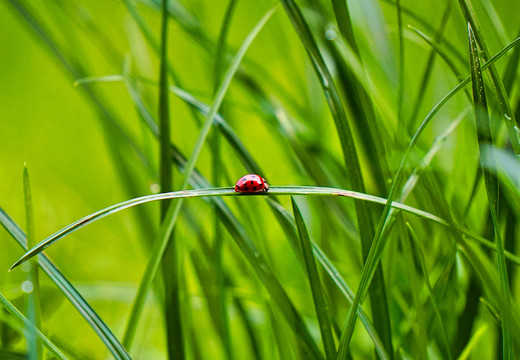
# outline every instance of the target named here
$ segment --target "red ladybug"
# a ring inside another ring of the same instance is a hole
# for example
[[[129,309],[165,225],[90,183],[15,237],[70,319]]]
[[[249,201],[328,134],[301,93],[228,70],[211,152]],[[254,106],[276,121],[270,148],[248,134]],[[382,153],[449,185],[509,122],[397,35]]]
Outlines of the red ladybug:
[[[258,175],[254,174],[249,174],[240,178],[237,182],[234,188],[235,192],[244,193],[258,193],[267,192],[269,189],[269,185],[265,179]]]

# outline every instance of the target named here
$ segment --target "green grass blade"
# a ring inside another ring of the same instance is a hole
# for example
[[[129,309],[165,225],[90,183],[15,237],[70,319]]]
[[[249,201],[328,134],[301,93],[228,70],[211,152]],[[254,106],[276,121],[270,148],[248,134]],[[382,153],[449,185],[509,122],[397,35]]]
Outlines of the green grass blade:
[[[377,122],[377,118],[374,105],[377,101],[371,91],[366,89],[366,82],[367,74],[364,70],[361,75],[356,74],[353,68],[352,62],[342,60],[346,53],[340,54],[334,42],[327,42],[334,58],[339,69],[339,78],[345,91],[345,97],[352,113],[357,115],[355,121],[363,148],[364,155],[368,157],[367,168],[371,172],[368,176],[375,181],[379,195],[386,193],[386,184],[383,179],[387,177],[388,165],[385,161],[383,145],[381,139],[382,135]],[[354,34],[350,13],[346,1],[338,0],[332,0],[332,4],[338,28],[342,36],[346,42],[345,47],[352,49],[352,53],[356,55],[356,58],[361,58],[359,50]],[[359,69],[363,68],[360,63]],[[358,77],[362,75],[362,80]]]
[[[503,83],[495,66],[491,64],[489,71],[491,82],[497,101],[498,107],[501,112],[509,133],[510,141],[514,151],[517,156],[520,156],[520,138],[518,137],[516,129],[520,128],[519,119],[516,119]],[[484,35],[472,6],[468,0],[459,0],[459,3],[466,20],[471,26],[474,33],[476,43],[477,43],[482,53],[482,58],[486,61],[489,59],[490,55]]]
[[[300,242],[300,247],[305,261],[305,265],[309,282],[320,329],[323,344],[327,360],[331,360],[335,358],[336,352],[334,341],[332,334],[332,327],[328,314],[324,291],[320,278],[314,256],[310,238],[302,216],[298,207],[292,196],[291,201],[293,209],[294,217],[298,231]]]
[[[441,329],[441,336],[442,344],[444,348],[444,353],[448,359],[452,359],[452,357],[449,339],[445,324],[435,298],[434,291],[430,281],[430,276],[426,264],[427,264],[425,256],[419,240],[416,234],[411,225],[408,222],[406,225],[412,242],[415,246],[416,251],[419,262],[424,280],[432,306],[434,313],[435,318],[439,324]]]
[[[472,244],[469,244],[462,239],[460,242],[459,249],[474,269],[485,290],[486,298],[484,301],[489,301],[492,307],[497,310],[498,320],[507,321],[511,329],[510,333],[514,342],[514,347],[517,348],[520,346],[520,313],[516,303],[511,303],[510,298],[503,296],[501,281],[494,265],[490,263],[488,258]],[[505,316],[504,309],[515,310],[509,312],[510,318],[506,320],[501,318]]]
[[[211,258],[213,269],[211,273],[212,284],[206,286],[209,288],[208,295],[210,312],[212,312],[217,331],[219,336],[222,341],[226,356],[229,360],[233,360],[233,350],[231,338],[231,331],[229,313],[227,303],[226,277],[223,260],[224,246],[223,230],[217,213],[215,210],[214,233],[214,244]],[[218,90],[222,75],[223,65],[225,58],[227,43],[227,39],[237,1],[235,0],[230,0],[227,5],[226,9],[219,32],[216,49],[213,69],[214,83],[214,90],[213,97]],[[222,170],[224,165],[221,148],[221,134],[215,131],[211,139],[212,155],[212,183],[216,186],[220,186],[222,177]],[[215,123],[218,116],[218,112],[215,117]]]
[[[475,332],[458,358],[458,360],[466,360],[470,359],[471,354],[474,349],[475,349],[476,345],[480,342],[481,338],[485,335],[488,330],[489,326],[487,325],[481,325]],[[479,355],[474,355],[477,356]]]
[[[159,182],[162,192],[170,192],[173,188],[173,170],[170,157],[170,135],[171,131],[169,103],[168,78],[168,9],[168,0],[161,0],[161,30],[159,59],[160,63],[158,104],[159,138]],[[182,319],[185,315],[181,308],[181,290],[179,286],[179,271],[177,247],[173,240],[174,234],[170,233],[168,241],[170,246],[166,248],[164,256],[172,260],[162,263],[163,282],[165,295],[164,305],[168,359],[185,359],[185,353],[182,324]],[[164,221],[171,201],[165,201],[161,204],[160,221]]]
[[[514,51],[510,58],[506,68],[502,77],[504,84],[505,91],[510,94],[513,87],[517,80],[517,73],[516,71],[518,67],[520,60],[520,48],[516,47]],[[517,112],[519,107],[517,102],[515,107]],[[518,113],[514,114],[518,117]],[[520,33],[520,29],[517,33]]]
[[[354,34],[351,18],[347,4],[347,1],[339,0],[331,0],[337,25],[340,32],[349,45],[351,46],[355,53],[359,55],[359,51],[357,45]]]
[[[341,146],[348,177],[354,190],[365,193],[365,186],[361,169],[360,162],[349,123],[331,74],[320,52],[309,27],[296,3],[292,0],[281,0],[284,7],[310,58],[335,123],[336,130]],[[377,328],[387,348],[392,349],[391,333],[392,333],[383,275],[380,267],[378,266],[374,285],[371,289],[371,295],[372,307],[376,313]],[[362,246],[363,258],[367,255],[373,239],[374,229],[372,215],[364,202],[355,202],[359,232]]]
[[[131,359],[129,355],[116,337],[99,316],[75,288],[65,277],[49,259],[45,254],[41,254],[38,258],[38,264],[45,274],[51,279],[83,317],[98,335],[103,343],[105,344],[115,359],[121,359],[126,360]],[[8,215],[1,207],[0,210],[0,223],[22,248],[26,249],[28,245],[26,236],[20,228]]]
[[[330,278],[341,292],[349,303],[351,304],[354,298],[354,294],[338,270],[326,255],[316,243],[312,241],[312,246],[314,255]],[[286,209],[277,202],[273,201],[269,201],[270,206],[274,210],[276,217],[291,243],[296,254],[299,253],[298,237],[297,232],[296,225]],[[361,305],[358,309],[358,315],[374,345],[379,357],[383,360],[389,359],[390,357],[383,344],[375,328]]]
[[[66,360],[68,359],[60,350],[57,346],[52,343],[44,334],[40,332],[36,326],[27,318],[7,299],[0,293],[0,303],[15,319],[18,323],[33,332],[42,345],[45,346],[52,355],[59,359]],[[34,355],[41,356],[41,352],[36,352]]]
[[[28,298],[27,307],[28,319],[34,326],[28,328],[27,338],[28,348],[28,359],[41,359],[43,352],[41,347],[37,342],[35,329],[41,329],[41,308],[40,291],[38,269],[38,263],[36,259],[32,259],[30,263],[30,269],[28,273],[28,280],[32,285],[32,289],[27,296]],[[28,249],[32,247],[36,244],[35,237],[34,213],[31,188],[28,170],[25,164],[23,174],[23,181],[24,195],[25,211],[27,231],[26,230]]]
[[[186,189],[189,183],[189,178],[195,167],[196,162],[204,144],[212,124],[225,95],[234,76],[247,50],[260,31],[265,25],[277,8],[277,6],[266,13],[247,36],[239,50],[228,69],[221,84],[210,109],[207,115],[194,148],[184,171],[184,177],[182,189]]]
[[[357,308],[364,297],[375,271],[375,264],[379,262],[382,248],[384,248],[383,234],[391,217],[392,208],[390,204],[397,198],[401,188],[401,184],[404,178],[405,169],[414,148],[424,130],[439,110],[460,90],[469,83],[471,77],[467,77],[438,102],[427,115],[414,134],[403,156],[397,172],[392,183],[392,187],[388,196],[387,201],[376,232],[375,239],[371,246],[370,252],[362,272],[361,279],[353,304],[349,312],[340,343],[338,351],[338,359],[345,359],[348,353],[348,348],[353,334],[356,317]],[[489,67],[510,49],[520,42],[520,38],[517,38],[488,60],[481,69]]]
[[[181,196],[174,206],[171,203],[164,217],[164,221],[161,227],[160,233],[155,243],[150,260],[138,290],[138,293],[134,302],[127,327],[124,343],[130,345],[136,330],[138,320],[144,306],[145,300],[154,280],[165,251],[168,247],[171,234],[174,228],[182,206],[183,200]],[[225,95],[234,76],[247,50],[276,9],[276,7],[265,14],[246,37],[243,43],[228,69],[223,81],[216,94],[212,105],[206,117],[191,155],[185,166],[183,174],[184,179],[181,187],[183,190],[187,188],[196,163],[210,130],[212,124]]]
[[[506,304],[509,304],[510,298],[509,282],[508,278],[503,244],[498,216],[499,183],[497,177],[486,169],[484,162],[491,162],[491,167],[496,167],[496,157],[492,146],[488,146],[493,143],[490,120],[489,118],[484,83],[482,78],[482,74],[479,51],[475,37],[470,22],[468,24],[470,55],[470,63],[477,132],[480,154],[481,169],[484,173],[485,186],[488,199],[489,207],[495,231],[495,238],[497,246],[497,264],[503,295],[506,299]],[[503,359],[514,359],[514,349],[512,345],[512,337],[509,322],[511,309],[509,305],[502,310]]]
[[[168,77],[167,67],[168,61],[167,57],[168,45],[168,15],[167,10],[168,4],[168,0],[162,0],[161,19],[161,39],[160,58],[159,89],[158,102],[159,112],[158,116],[159,122],[160,165],[160,184],[162,192],[168,192],[172,191],[172,168],[170,160],[170,132],[171,130],[169,104]],[[163,217],[167,211],[169,202],[166,201],[161,203],[161,217]]]
[[[433,48],[429,53],[424,70],[419,83],[420,88],[417,92],[409,120],[410,125],[415,123],[415,121],[420,110],[423,99],[427,98],[425,94],[427,88],[433,72],[436,54]],[[435,34],[435,43],[441,42],[443,37],[452,7],[452,1],[446,1],[446,7],[443,13],[442,19],[438,29]],[[412,27],[409,24],[408,27]]]
[[[40,242],[20,258],[11,268],[11,270],[34,256],[64,237],[81,228],[105,217],[134,206],[155,201],[199,197],[238,196],[267,196],[263,194],[252,194],[254,195],[235,193],[233,187],[226,187],[222,188],[210,188],[178,191],[167,193],[148,195],[132,199],[112,205],[82,218],[74,222],[45,239]],[[357,192],[348,190],[324,187],[302,186],[271,186],[268,194],[283,195],[303,195],[326,196],[334,196],[345,197],[384,205],[388,202],[386,199],[372,195]],[[432,214],[395,201],[389,206],[408,212],[432,222],[445,226],[450,226],[450,223]],[[468,231],[468,235],[472,234]]]
[[[457,79],[460,83],[464,80],[462,76],[459,72],[456,65],[452,59],[443,46],[437,42],[437,41],[416,28],[408,24],[408,28],[418,35],[426,42],[432,47],[432,51],[435,51],[443,59]]]
[[[396,0],[397,23],[398,43],[398,63],[398,72],[397,107],[396,105],[397,113],[397,120],[396,143],[400,143],[400,139],[404,138],[406,133],[406,129],[405,118],[403,114],[403,107],[405,84],[404,85],[405,75],[405,54],[404,31],[402,16],[401,4],[400,0]]]

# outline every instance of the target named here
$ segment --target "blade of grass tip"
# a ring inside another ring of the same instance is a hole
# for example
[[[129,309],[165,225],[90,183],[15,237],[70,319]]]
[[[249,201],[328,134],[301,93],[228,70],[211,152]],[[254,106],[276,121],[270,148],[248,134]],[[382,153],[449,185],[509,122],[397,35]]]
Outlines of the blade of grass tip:
[[[42,358],[43,350],[36,340],[36,334],[35,329],[41,329],[41,308],[40,293],[38,273],[38,264],[37,259],[31,259],[26,284],[29,288],[25,290],[28,299],[27,308],[28,319],[34,326],[28,328],[27,336],[28,356],[31,359],[38,359]],[[35,233],[34,214],[32,198],[32,193],[28,170],[26,164],[24,164],[23,179],[24,198],[27,233],[27,250],[36,244],[35,240]]]
[[[16,266],[24,260],[36,254],[49,245],[84,226],[111,214],[136,205],[159,200],[184,197],[211,196],[237,196],[232,188],[222,188],[220,189],[211,189],[184,191],[154,195],[150,195],[134,199],[108,207],[81,219],[66,227],[40,243],[17,262]],[[380,198],[369,195],[338,189],[311,187],[288,187],[284,190],[278,187],[271,190],[277,194],[294,195],[345,196],[378,203],[385,204],[385,199]],[[289,301],[279,284],[272,276],[259,264],[259,268],[255,268],[267,287],[274,294],[273,298],[280,298],[285,302]],[[447,222],[432,215],[396,202],[391,205],[396,206],[443,225],[450,226]],[[256,250],[252,250],[241,240],[239,244],[247,257],[254,264],[258,262]],[[136,327],[128,326],[125,335],[125,343],[130,343]],[[296,316],[290,304],[281,303],[288,312],[283,312],[290,318]],[[142,281],[141,286],[151,286],[152,281],[151,276],[153,272],[145,272],[146,281]],[[145,299],[146,292],[142,290],[137,293],[142,297],[136,297],[134,304],[142,304]],[[138,318],[142,306],[134,306],[130,316]],[[228,226],[234,225],[228,219],[224,223]],[[236,228],[232,233],[234,237],[238,237]],[[304,326],[299,321],[298,326]],[[163,226],[162,238],[165,230]],[[118,359],[127,357],[119,356]]]
[[[63,293],[65,296],[84,318],[111,352],[115,359],[129,360],[130,357],[114,335],[94,310],[90,306],[81,295],[67,279],[63,275],[49,259],[45,254],[41,254],[38,258],[38,264],[45,274],[50,278]],[[20,228],[7,214],[0,206],[0,223],[12,237],[24,250],[28,247],[26,236]]]
[[[168,244],[169,240],[182,206],[183,198],[181,198],[174,204],[170,204],[158,237],[141,283],[135,300],[127,327],[129,331],[125,333],[125,337],[124,343],[130,345],[137,326],[137,322],[144,306],[144,302],[150,289]],[[266,13],[247,36],[225,75],[224,79],[217,92],[211,108],[206,117],[193,151],[184,169],[184,179],[182,185],[182,190],[187,188],[197,160],[207,137],[212,124],[229,86],[247,50],[260,31],[264,26],[277,8],[276,6]]]
[[[48,351],[54,356],[59,359],[66,360],[68,359],[60,350],[57,346],[52,343],[44,334],[40,332],[36,326],[27,318],[7,299],[0,293],[0,303],[15,319],[20,325],[25,327],[35,334],[35,336]],[[41,359],[41,357],[37,359]]]
[[[348,177],[355,191],[365,192],[365,186],[361,169],[360,162],[354,140],[347,117],[331,74],[327,67],[325,62],[313,37],[312,33],[299,8],[293,0],[281,0],[286,12],[290,19],[308,54],[316,73],[334,120],[337,134],[339,138]],[[387,298],[382,268],[377,264],[376,269],[374,285],[370,290],[371,294],[372,309],[378,315],[375,316],[376,326],[384,343],[390,354],[393,354],[391,322],[388,307],[389,302]],[[358,226],[364,259],[368,253],[373,239],[374,230],[372,214],[364,202],[356,201],[355,203]],[[347,357],[347,351],[343,354]]]
[[[497,102],[499,108],[503,115],[508,130],[511,143],[513,150],[517,156],[520,156],[520,138],[517,133],[516,129],[520,129],[520,125],[513,112],[509,99],[502,81],[495,66],[491,65],[489,69],[489,74],[491,79],[491,83]],[[481,53],[482,58],[486,61],[488,60],[490,55],[484,35],[482,31],[477,17],[471,4],[468,0],[459,0],[459,3],[466,21],[470,24]]]
[[[336,353],[335,345],[332,333],[332,328],[328,313],[324,291],[319,275],[311,243],[304,220],[298,207],[292,195],[291,200],[295,222],[298,232],[300,242],[300,246],[304,260],[316,312],[323,344],[327,360],[331,360],[335,359]]]
[[[432,47],[432,51],[440,56],[444,61],[459,82],[461,82],[465,79],[460,74],[455,64],[450,56],[441,44],[440,45],[437,41],[411,25],[407,27],[418,35],[427,43]],[[471,97],[469,93],[470,92],[466,92],[469,100]]]
[[[498,217],[498,205],[499,183],[497,177],[486,168],[485,162],[492,162],[491,167],[495,167],[496,161],[492,144],[492,137],[491,126],[489,118],[484,83],[482,77],[479,52],[471,24],[468,21],[468,30],[470,54],[470,64],[476,123],[477,133],[477,139],[479,144],[480,162],[481,171],[483,171],[486,190],[491,215],[495,231],[497,261],[498,271],[502,288],[503,295],[506,299],[506,304],[509,304],[510,298],[510,294],[504,250],[501,235],[500,225]],[[509,323],[511,309],[508,305],[501,314],[502,318],[503,353],[504,359],[514,359],[511,331]]]
[[[401,184],[404,178],[406,165],[415,146],[424,130],[439,110],[460,90],[469,83],[471,78],[469,76],[456,86],[435,105],[422,122],[414,134],[403,156],[397,172],[392,182],[392,186],[389,194],[374,237],[368,257],[362,272],[360,284],[351,308],[348,314],[346,323],[339,346],[338,353],[338,359],[345,359],[348,353],[348,347],[352,336],[357,315],[356,310],[361,301],[364,297],[375,271],[372,264],[368,262],[378,263],[379,259],[374,256],[381,254],[376,249],[385,245],[382,236],[384,231],[393,211],[391,205],[401,191]],[[519,37],[506,46],[486,62],[482,68],[482,70],[490,66],[504,55],[509,50],[520,42],[520,37]]]

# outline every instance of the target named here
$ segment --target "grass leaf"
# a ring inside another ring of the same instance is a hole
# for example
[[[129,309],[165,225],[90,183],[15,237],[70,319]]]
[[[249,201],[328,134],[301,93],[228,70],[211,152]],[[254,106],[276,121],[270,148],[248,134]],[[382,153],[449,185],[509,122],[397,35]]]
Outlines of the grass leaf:
[[[32,289],[28,292],[27,299],[27,312],[29,321],[34,325],[28,328],[27,334],[28,350],[28,359],[38,359],[42,357],[42,349],[36,341],[36,334],[35,329],[41,329],[41,308],[40,291],[38,269],[38,264],[36,258],[30,261],[30,267],[27,279],[28,283],[32,285]],[[35,237],[34,209],[33,208],[32,193],[27,166],[25,164],[23,174],[23,181],[25,209],[27,232],[26,230],[28,249],[32,247],[36,244]]]
[[[7,299],[0,293],[0,303],[15,319],[18,323],[33,332],[42,345],[44,345],[56,358],[64,360],[68,359],[60,350],[57,346],[52,343],[44,334],[40,332],[36,326],[28,319]],[[31,354],[31,352],[28,353]],[[38,354],[38,352],[35,353]]]
[[[354,190],[365,193],[365,185],[357,151],[346,113],[333,80],[332,76],[314,39],[310,29],[297,4],[292,0],[281,0],[283,5],[308,54],[317,76],[324,94],[335,124],[337,134],[339,138],[342,150],[344,163],[347,170],[347,175]],[[387,348],[392,349],[391,333],[392,333],[384,280],[381,268],[377,265],[374,285],[371,289],[371,295],[372,307],[377,315],[374,319],[378,323],[376,326]],[[363,202],[355,201],[359,234],[361,239],[363,258],[367,255],[373,239],[374,229],[372,214]],[[388,352],[392,354],[393,350]]]
[[[38,264],[43,271],[56,285],[63,293],[71,303],[85,319],[97,334],[115,358],[120,359],[127,360],[131,359],[129,355],[116,337],[99,316],[82,296],[49,259],[45,254],[41,254],[38,258]],[[0,209],[0,223],[22,248],[26,249],[28,245],[26,237],[24,233],[20,228],[8,215],[1,207]]]
[[[314,301],[314,305],[318,320],[323,344],[325,351],[326,359],[331,360],[335,358],[336,352],[334,341],[332,334],[332,328],[328,313],[323,286],[322,285],[316,264],[310,239],[303,218],[297,205],[292,196],[291,199],[295,222],[297,227],[300,241],[300,247],[302,251],[308,278],[310,284],[312,296]]]
[[[506,307],[502,308],[502,321],[503,353],[504,359],[514,359],[514,348],[512,344],[511,328],[509,323],[511,308],[509,304],[510,294],[504,250],[498,216],[499,184],[496,175],[487,170],[485,163],[491,163],[491,167],[496,167],[496,159],[492,145],[493,142],[484,84],[480,62],[480,56],[475,37],[470,23],[468,23],[471,74],[477,133],[480,153],[481,170],[483,171],[490,211],[495,232],[496,250],[498,271],[503,295],[506,300]]]
[[[180,196],[178,201],[175,204],[171,203],[166,213],[158,236],[154,244],[153,250],[135,299],[125,333],[124,342],[127,346],[131,346],[137,327],[137,323],[144,307],[144,303],[150,290],[165,252],[168,247],[171,236],[173,230],[181,209],[184,197]],[[276,9],[276,7],[266,13],[247,36],[237,54],[233,60],[227,71],[223,81],[218,90],[212,105],[206,117],[191,155],[184,168],[183,177],[184,177],[180,193],[187,188],[192,174],[201,151],[215,117],[232,80],[247,50],[257,35],[267,22]]]

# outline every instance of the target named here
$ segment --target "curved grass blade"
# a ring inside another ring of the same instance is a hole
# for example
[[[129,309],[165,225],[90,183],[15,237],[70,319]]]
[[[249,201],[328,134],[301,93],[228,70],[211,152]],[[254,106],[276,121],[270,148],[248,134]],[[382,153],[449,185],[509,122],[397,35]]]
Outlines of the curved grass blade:
[[[300,241],[300,247],[305,261],[305,265],[317,316],[323,344],[327,360],[333,360],[336,355],[336,351],[332,332],[332,328],[327,309],[324,291],[319,275],[314,256],[310,238],[302,216],[298,207],[292,196],[291,199],[296,227],[297,227]]]
[[[181,209],[183,201],[183,197],[179,198],[174,207],[171,203],[164,217],[165,221],[161,227],[160,233],[153,250],[142,281],[139,287],[137,296],[133,306],[130,319],[126,329],[129,329],[128,335],[125,334],[125,343],[131,344],[132,339],[146,298],[154,280],[165,251],[169,244],[170,236],[173,230]],[[278,7],[275,7],[265,14],[246,37],[243,43],[228,69],[225,75],[224,79],[217,92],[210,110],[206,116],[205,121],[200,132],[191,155],[184,168],[183,174],[184,178],[182,185],[183,190],[187,188],[196,163],[210,130],[212,124],[229,86],[247,50],[260,31],[264,26]]]
[[[107,347],[114,357],[116,359],[130,360],[131,358],[115,336],[95,311],[90,306],[82,296],[49,259],[45,254],[41,254],[38,258],[38,263],[40,267],[46,274],[57,286],[63,293],[71,303],[85,319],[97,334],[101,340]],[[26,249],[28,244],[25,234],[19,227],[7,214],[0,206],[0,222],[7,231],[17,242],[22,248]]]
[[[352,188],[357,191],[366,192],[358,154],[345,110],[342,103],[331,74],[320,52],[309,27],[296,3],[292,0],[280,0],[286,11],[308,54],[321,86],[333,118],[342,149],[344,162]],[[376,269],[374,285],[371,289],[371,295],[372,307],[377,314],[376,318],[378,330],[387,348],[392,349],[392,343],[391,336],[392,332],[385,286],[382,268],[378,265]],[[374,229],[372,214],[364,202],[356,201],[355,203],[359,234],[361,239],[363,258],[367,256],[373,239]],[[388,352],[393,354],[393,350]]]
[[[437,41],[411,25],[408,25],[409,30],[410,29],[418,35],[427,43],[432,47],[432,51],[436,52],[444,61],[460,83],[465,79],[460,74],[455,64],[452,60],[450,56],[446,51]],[[469,92],[467,92],[468,98],[470,98]]]
[[[28,319],[7,299],[0,293],[0,303],[15,319],[20,325],[25,327],[30,330],[47,349],[51,353],[58,359],[67,360],[68,358],[42,333],[38,329],[32,322]]]
[[[343,278],[340,273],[325,254],[315,242],[311,241],[314,255],[328,275],[351,305],[354,298],[354,294]],[[269,204],[274,210],[277,218],[290,241],[296,254],[299,253],[298,238],[296,226],[293,219],[289,214],[286,209],[277,202],[269,200]],[[358,315],[374,345],[375,349],[381,360],[391,359],[383,344],[374,326],[369,319],[362,306],[358,307]]]
[[[514,311],[510,311],[508,322],[511,329],[511,333],[515,348],[520,347],[520,313],[515,303],[511,303],[510,298],[503,297],[503,292],[501,282],[497,273],[496,268],[483,253],[479,251],[471,244],[466,243],[463,238],[459,244],[458,248],[472,266],[483,286],[487,295],[487,300],[491,303],[491,307],[497,310],[498,317],[497,318],[498,321],[503,320],[501,316],[505,316],[503,309],[508,307],[511,309],[514,304]]]
[[[520,139],[517,135],[515,128],[520,128],[519,119],[516,119],[503,83],[495,66],[491,65],[489,69],[489,74],[491,79],[491,83],[497,102],[500,111],[505,121],[506,126],[508,130],[511,144],[516,155],[520,157]],[[477,17],[471,4],[468,0],[458,0],[466,21],[471,25],[472,30],[474,33],[475,41],[478,45],[484,60],[487,61],[490,55],[484,35],[482,31]]]
[[[245,194],[235,193],[233,187],[226,187],[222,188],[213,188],[186,190],[157,194],[143,196],[112,205],[82,218],[74,222],[40,242],[20,258],[10,269],[11,270],[39,253],[57,241],[91,223],[110,215],[134,206],[160,200],[179,199],[197,197],[234,196],[266,196],[262,194]],[[302,186],[271,186],[268,194],[285,195],[305,195],[328,196],[339,196],[381,204],[383,205],[387,203],[386,199],[372,195],[347,190],[324,187]],[[390,206],[416,215],[420,217],[444,226],[452,226],[447,221],[432,214],[395,201]]]
[[[373,242],[362,273],[360,283],[352,306],[349,311],[343,333],[339,344],[338,355],[338,359],[346,359],[348,352],[348,348],[353,334],[356,318],[356,310],[365,295],[375,273],[375,265],[379,262],[385,243],[383,235],[392,216],[393,211],[391,204],[401,191],[401,184],[404,178],[405,168],[409,160],[410,156],[422,133],[431,120],[440,109],[460,90],[469,83],[471,77],[468,77],[460,83],[435,105],[419,126],[411,140],[404,154],[395,177],[388,197],[376,231],[375,237]],[[482,70],[490,66],[520,41],[520,36],[505,47],[485,63]]]
[[[436,30],[431,23],[431,19],[429,18],[425,19],[423,15],[419,15],[411,9],[405,6],[401,5],[402,12],[412,19],[414,20],[430,33],[435,33]],[[456,45],[450,41],[450,38],[446,38],[444,41],[445,46],[449,49],[450,53],[454,54],[460,64],[466,64],[466,59],[463,52],[461,52],[458,45]],[[392,5],[396,7],[396,0],[384,0],[382,1]]]
[[[419,89],[415,98],[409,119],[409,124],[414,124],[417,116],[422,105],[423,99],[427,98],[425,94],[427,88],[430,80],[433,73],[436,54],[433,48],[429,53],[428,58],[424,67],[423,73],[420,79],[419,84]],[[449,17],[451,13],[452,5],[452,1],[446,1],[446,7],[443,13],[440,25],[439,26],[435,33],[435,42],[437,43],[442,41],[443,37]]]
[[[489,118],[484,83],[482,77],[482,72],[480,62],[479,49],[470,23],[468,23],[468,30],[470,54],[470,63],[477,132],[477,139],[479,144],[480,162],[480,167],[484,174],[485,185],[491,216],[493,222],[497,247],[497,263],[501,286],[503,295],[506,299],[506,307],[501,309],[503,346],[503,355],[504,359],[514,359],[514,350],[512,344],[512,336],[509,322],[511,309],[509,303],[511,298],[504,250],[498,216],[499,183],[497,177],[486,168],[486,163],[492,167],[496,167],[496,158],[492,144],[493,143],[490,120]]]

